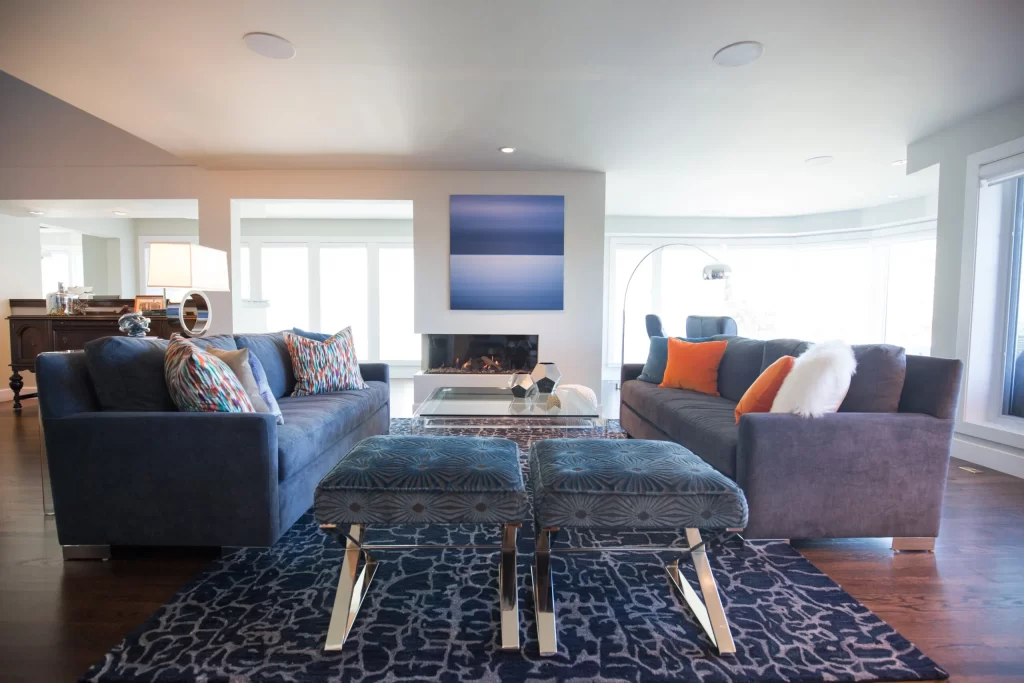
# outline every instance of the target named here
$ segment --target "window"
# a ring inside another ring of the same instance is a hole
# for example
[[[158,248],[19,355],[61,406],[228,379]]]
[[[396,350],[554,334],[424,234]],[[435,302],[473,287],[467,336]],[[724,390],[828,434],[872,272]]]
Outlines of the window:
[[[240,298],[244,300],[251,300],[251,252],[249,246],[243,244],[240,249]]]
[[[264,245],[261,250],[262,298],[268,301],[267,318],[267,329],[277,331],[295,327],[309,329],[310,311],[309,293],[310,289],[309,274],[309,249],[306,245],[284,244]]]
[[[380,246],[379,253],[378,284],[379,298],[379,359],[391,361],[418,361],[422,355],[421,336],[414,333],[414,268],[413,249],[409,246]]]
[[[693,244],[712,254],[687,246],[668,246],[652,254],[638,269],[629,290],[627,306],[626,362],[644,362],[649,347],[643,318],[649,313],[658,313],[668,334],[684,336],[686,318],[691,315],[733,316],[741,335],[758,339],[793,338],[817,341],[840,338],[852,344],[886,342],[906,347],[908,353],[927,354],[930,349],[935,250],[934,223],[881,231],[867,231],[839,236],[729,239],[726,243],[692,240]],[[607,365],[617,367],[620,357],[621,314],[626,280],[640,258],[657,246],[677,241],[692,243],[685,238],[650,239],[646,244],[637,244],[633,238],[610,239],[610,283]],[[728,262],[732,269],[731,279],[704,282],[703,267],[714,261]]]
[[[365,245],[342,246],[338,245],[322,245],[319,250],[320,274],[320,331],[332,334],[348,326],[352,327],[357,357],[363,359],[369,358],[368,293],[368,251]]]
[[[1008,236],[1008,247],[1011,251],[1011,260],[1009,272],[1010,285],[1008,292],[1006,346],[1002,410],[1003,414],[1024,418],[1024,293],[1021,286],[1024,267],[1024,178],[1019,178],[1003,189],[1007,202],[1012,201],[1012,230]]]

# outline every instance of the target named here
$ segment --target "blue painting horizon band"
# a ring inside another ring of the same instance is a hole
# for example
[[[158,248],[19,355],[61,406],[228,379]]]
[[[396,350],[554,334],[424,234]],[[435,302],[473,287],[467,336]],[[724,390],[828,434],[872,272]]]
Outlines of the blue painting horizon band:
[[[564,310],[564,197],[544,195],[451,195],[450,200],[450,306],[452,310]]]

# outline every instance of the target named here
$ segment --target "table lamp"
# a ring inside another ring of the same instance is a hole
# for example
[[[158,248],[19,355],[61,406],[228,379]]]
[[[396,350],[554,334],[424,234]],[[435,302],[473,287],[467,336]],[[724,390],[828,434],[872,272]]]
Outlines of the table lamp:
[[[186,337],[203,336],[210,328],[212,321],[212,304],[204,292],[209,291],[230,291],[226,252],[190,243],[151,243],[149,250],[148,275],[147,286],[164,288],[164,305],[167,306],[166,287],[187,289],[178,306],[178,322]],[[190,330],[185,322],[185,302],[193,296],[203,299],[206,304],[207,316],[204,323],[197,314],[196,326]]]

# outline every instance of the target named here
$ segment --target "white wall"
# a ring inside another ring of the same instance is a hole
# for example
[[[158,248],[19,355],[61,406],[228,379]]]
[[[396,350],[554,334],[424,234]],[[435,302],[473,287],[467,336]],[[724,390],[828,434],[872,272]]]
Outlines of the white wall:
[[[413,220],[375,219],[274,219],[242,218],[241,223],[241,234],[243,238],[247,236],[284,236],[291,235],[309,237],[413,237]]]
[[[4,323],[3,332],[0,336],[0,370],[4,371],[0,376],[3,380],[0,384],[0,401],[12,400],[13,394],[7,386],[7,379],[10,373],[11,356],[9,326],[6,319],[10,314],[10,298],[39,298],[42,277],[40,257],[40,234],[38,218],[17,218],[0,214],[0,320]],[[34,374],[22,373],[26,387],[34,385]]]
[[[915,173],[935,165],[939,165],[939,190],[938,194],[936,272],[932,355],[954,357],[957,353],[956,342],[961,283],[961,262],[965,216],[964,209],[967,156],[1024,135],[1024,97],[959,123],[949,128],[911,143],[907,151],[907,173]]]
[[[108,251],[107,238],[96,237],[89,235],[82,235],[83,277],[83,285],[93,288],[93,295],[107,295],[112,294],[108,288]],[[113,294],[120,295],[119,291]]]
[[[908,147],[908,174],[939,165],[939,189],[937,213],[937,240],[935,292],[933,322],[933,355],[968,359],[957,345],[957,339],[961,301],[965,291],[964,279],[972,277],[973,266],[964,263],[965,225],[974,225],[977,216],[966,216],[967,174],[968,156],[1024,136],[1024,97],[961,122],[949,128],[912,143]],[[958,431],[954,437],[953,455],[981,465],[1024,477],[1024,450],[967,435]]]

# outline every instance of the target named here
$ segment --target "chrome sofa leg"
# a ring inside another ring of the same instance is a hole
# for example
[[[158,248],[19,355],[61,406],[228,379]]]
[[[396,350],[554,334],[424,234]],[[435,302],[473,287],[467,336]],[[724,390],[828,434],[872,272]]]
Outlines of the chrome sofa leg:
[[[504,524],[503,529],[501,555],[499,569],[499,585],[501,644],[503,650],[518,650],[520,645],[517,567],[517,540],[518,524]]]
[[[108,545],[62,545],[62,555],[64,561],[81,560],[109,560],[111,556],[111,547]]]
[[[557,630],[555,610],[554,588],[551,573],[551,535],[557,528],[538,528],[536,530],[536,547],[532,572],[536,616],[540,654],[545,657],[557,654]]]
[[[360,548],[365,532],[365,525],[354,524],[350,527],[346,540],[346,547],[325,646],[325,651],[340,651],[348,636],[376,569],[377,561]],[[365,562],[362,570],[357,570],[361,554]]]
[[[696,572],[703,599],[700,599],[680,570],[676,560],[666,568],[671,582],[677,588],[706,633],[718,650],[719,654],[735,654],[736,648],[724,610],[716,582],[712,573],[705,549],[702,547],[690,553]],[[702,540],[698,529],[686,529],[687,542],[691,548],[700,545]]]
[[[892,542],[891,549],[896,552],[911,551],[917,551],[934,552],[936,537],[893,537]]]

